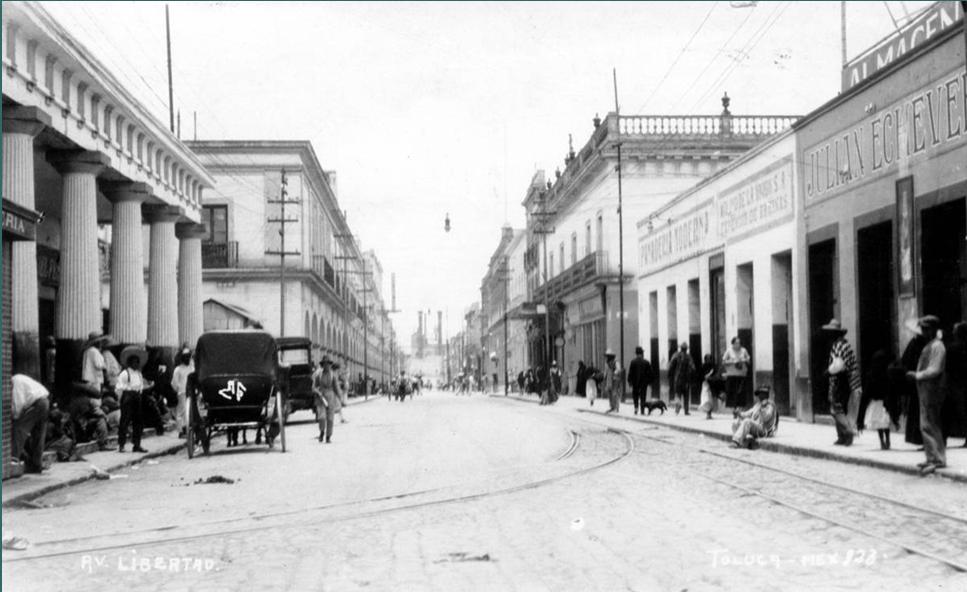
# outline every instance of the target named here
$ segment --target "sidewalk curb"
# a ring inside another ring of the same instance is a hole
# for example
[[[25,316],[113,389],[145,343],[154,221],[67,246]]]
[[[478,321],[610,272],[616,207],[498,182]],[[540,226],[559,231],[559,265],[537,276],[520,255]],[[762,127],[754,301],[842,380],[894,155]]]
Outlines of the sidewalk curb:
[[[22,493],[2,502],[2,508],[12,507],[24,502],[33,500],[55,491],[83,483],[94,478],[93,471],[84,476],[46,485],[38,489]],[[141,463],[146,460],[163,456],[175,454],[184,449],[186,443],[183,441],[155,451],[149,452],[138,458],[134,458],[102,470],[109,473]]]
[[[770,439],[759,439],[759,450],[834,461],[902,473],[919,477],[919,471],[915,466],[899,465],[873,459],[860,458],[838,454],[832,451],[811,448],[790,444],[780,443]],[[579,413],[586,413],[663,427],[704,436],[727,442],[731,441],[730,436],[718,432],[690,426],[671,424],[642,417],[634,417],[619,415],[613,415],[590,409],[575,409]],[[936,471],[933,475],[952,481],[960,483],[967,483],[967,474],[955,473],[941,469]],[[516,396],[500,397],[524,402],[536,402]]]
[[[6,508],[15,506],[24,502],[39,498],[56,491],[83,483],[94,478],[94,473],[90,472],[83,476],[48,484],[42,487],[16,495],[2,502],[1,507]],[[184,450],[187,442],[182,441],[145,454],[137,458],[130,458],[124,462],[103,470],[110,473],[138,464],[144,461],[162,456],[172,455]],[[378,396],[370,396],[369,399],[360,398],[347,402],[347,408],[379,400]]]

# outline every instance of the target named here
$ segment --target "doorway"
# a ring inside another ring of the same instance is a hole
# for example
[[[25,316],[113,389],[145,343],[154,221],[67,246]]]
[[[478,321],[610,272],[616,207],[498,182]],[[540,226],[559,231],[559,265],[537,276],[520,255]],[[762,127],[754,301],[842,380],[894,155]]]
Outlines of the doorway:
[[[894,304],[893,225],[891,220],[857,230],[858,330],[858,340],[860,369],[867,369],[873,356],[878,350],[884,349],[892,360],[895,356],[894,345]],[[860,408],[860,417],[864,416],[865,409]],[[863,392],[870,392],[867,384]]]
[[[658,325],[658,291],[653,291],[649,293],[649,317],[650,321],[649,326],[649,356],[653,370],[654,380],[651,386],[652,399],[660,399],[661,395],[660,386],[661,382],[660,361],[660,351]]]
[[[689,352],[697,369],[701,368],[703,355],[701,333],[700,308],[700,297],[699,280],[695,278],[688,281],[687,285],[688,307],[688,334]],[[692,383],[689,391],[690,403],[696,406],[700,404],[702,380],[698,379]]]
[[[827,389],[827,381],[824,374],[826,368],[828,344],[821,327],[834,317],[836,305],[835,271],[836,267],[836,239],[829,239],[809,246],[809,283],[808,294],[809,298],[810,352],[810,379],[812,394],[814,415],[825,415],[830,413]]]
[[[754,276],[752,263],[748,263],[737,266],[736,307],[737,334],[742,344],[748,351],[750,358],[749,368],[747,378],[744,383],[744,400],[751,404],[753,400],[753,392],[756,380],[754,321]]]
[[[790,353],[793,347],[793,337],[791,329],[792,303],[792,257],[790,252],[772,256],[772,326],[773,348],[772,360],[773,376],[772,387],[773,397],[780,414],[789,415],[791,411],[790,394],[792,390],[790,380],[792,373]]]
[[[922,210],[921,221],[922,313],[939,316],[944,335],[951,335],[952,324],[963,319],[967,307],[967,243],[965,239],[967,220],[967,200],[962,198]]]
[[[726,325],[724,269],[721,256],[718,256],[718,267],[714,267],[715,260],[710,259],[710,271],[709,276],[710,284],[710,298],[711,342],[711,352],[716,362],[720,363],[726,347]]]

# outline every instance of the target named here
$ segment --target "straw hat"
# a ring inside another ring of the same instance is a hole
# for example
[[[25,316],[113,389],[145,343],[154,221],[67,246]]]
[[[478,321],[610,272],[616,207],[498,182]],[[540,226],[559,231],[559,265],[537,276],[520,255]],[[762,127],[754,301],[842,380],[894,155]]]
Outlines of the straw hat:
[[[137,345],[128,345],[121,352],[119,361],[126,367],[128,364],[128,360],[133,356],[138,358],[139,364],[139,368],[143,368],[148,358],[148,354],[145,348]]]
[[[833,318],[826,324],[821,327],[822,330],[836,333],[845,334],[847,333],[847,330],[842,327],[840,321],[837,319]]]

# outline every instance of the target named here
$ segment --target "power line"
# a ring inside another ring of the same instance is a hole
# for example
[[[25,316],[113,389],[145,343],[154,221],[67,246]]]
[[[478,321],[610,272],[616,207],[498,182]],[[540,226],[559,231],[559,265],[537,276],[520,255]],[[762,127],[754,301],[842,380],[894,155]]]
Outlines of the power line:
[[[711,16],[719,2],[714,2],[705,16],[691,36],[683,46],[675,58],[666,70],[663,76],[638,110],[639,113],[643,113],[645,107],[656,94],[672,72],[679,61],[686,52],[693,41],[701,31]]]

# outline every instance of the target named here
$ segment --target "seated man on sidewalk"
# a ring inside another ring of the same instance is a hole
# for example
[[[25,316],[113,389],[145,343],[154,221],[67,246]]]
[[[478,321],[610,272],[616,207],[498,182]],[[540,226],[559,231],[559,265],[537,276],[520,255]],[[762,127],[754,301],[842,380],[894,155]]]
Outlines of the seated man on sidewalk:
[[[732,446],[737,447],[752,447],[758,438],[770,437],[774,435],[778,425],[778,414],[774,402],[769,399],[771,389],[767,387],[759,387],[755,392],[757,403],[749,410],[742,412],[736,411],[733,426]]]
[[[43,468],[42,457],[45,445],[49,408],[48,391],[42,384],[23,374],[15,374],[11,377],[12,385],[12,404],[13,458],[19,460],[21,456],[25,457],[25,472],[30,473],[41,473]]]
[[[77,444],[93,440],[97,440],[99,451],[116,449],[108,444],[108,429],[106,415],[99,404],[95,405],[94,400],[100,402],[101,393],[99,387],[82,381],[72,383],[73,392],[69,403],[68,410],[72,420]]]

